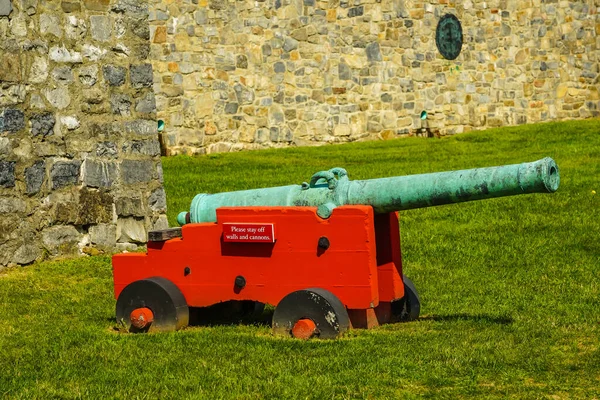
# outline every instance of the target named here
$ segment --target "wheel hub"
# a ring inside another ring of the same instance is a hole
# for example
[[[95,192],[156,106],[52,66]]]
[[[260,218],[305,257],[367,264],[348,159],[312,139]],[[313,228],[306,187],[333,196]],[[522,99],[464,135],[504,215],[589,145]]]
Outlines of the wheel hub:
[[[149,326],[154,320],[154,315],[152,311],[148,308],[138,308],[133,310],[130,315],[130,319],[132,326],[138,329],[144,329]]]
[[[310,319],[299,319],[295,324],[292,329],[292,336],[299,339],[304,339],[304,340],[308,339],[312,337],[316,334],[317,329],[316,328],[316,324]]]

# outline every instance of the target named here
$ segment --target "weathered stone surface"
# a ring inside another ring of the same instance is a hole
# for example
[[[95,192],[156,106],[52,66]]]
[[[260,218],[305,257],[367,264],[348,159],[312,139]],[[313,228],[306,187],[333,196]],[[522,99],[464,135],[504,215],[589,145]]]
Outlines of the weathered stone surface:
[[[160,188],[151,193],[148,203],[153,211],[166,212],[166,196],[165,192],[163,188]]]
[[[97,82],[98,72],[98,65],[89,65],[80,68],[78,73],[79,79],[83,84],[89,86],[93,86]]]
[[[40,14],[40,32],[43,34],[51,34],[58,38],[62,38],[62,30],[61,26],[62,26],[59,16],[47,13]]]
[[[122,148],[123,153],[128,154],[140,154],[150,156],[160,156],[160,143],[155,139],[153,140],[137,140],[125,143]]]
[[[78,63],[82,63],[83,59],[81,53],[73,50],[67,49],[64,45],[60,47],[58,46],[51,47],[49,55],[51,60],[56,62],[71,63],[73,64]]]
[[[70,13],[77,12],[81,10],[81,2],[77,1],[61,1],[61,6],[62,10],[66,13]]]
[[[136,106],[136,111],[140,113],[144,113],[148,114],[156,112],[156,104],[155,97],[154,93],[150,92],[151,93],[147,93],[144,97],[139,100]]]
[[[99,188],[103,187],[108,188],[112,186],[118,177],[118,170],[117,165],[113,162],[105,161],[107,162],[86,159],[83,164],[83,183],[89,187]]]
[[[25,212],[27,207],[25,202],[22,199],[13,197],[0,197],[0,214],[12,214],[21,213]]]
[[[89,231],[91,243],[109,249],[115,248],[117,237],[117,229],[116,225],[110,224],[99,224],[90,227]]]
[[[132,218],[120,218],[117,223],[117,232],[119,236],[118,241],[122,242],[145,243],[147,239],[147,231],[143,221]]]
[[[35,194],[39,192],[46,177],[45,165],[44,161],[41,160],[36,162],[30,167],[25,169],[26,192],[29,196]]]
[[[0,16],[8,16],[11,14],[12,10],[12,5],[11,0],[0,0]]]
[[[45,137],[53,134],[54,125],[56,121],[54,115],[50,113],[35,114],[31,119],[31,132],[33,136],[41,136]]]
[[[127,116],[131,114],[130,110],[131,108],[132,101],[130,96],[126,94],[120,94],[112,94],[110,99],[111,109],[112,113],[118,115]]]
[[[152,64],[143,64],[141,65],[130,65],[130,78],[132,86],[136,88],[147,87],[152,86],[153,81]]]
[[[69,84],[73,82],[73,73],[72,68],[67,66],[62,66],[64,67],[59,67],[55,68],[52,72],[52,75],[55,81],[65,84]]]
[[[68,130],[72,131],[77,129],[80,127],[80,123],[78,119],[76,117],[72,116],[64,116],[60,118],[60,120],[61,124]]]
[[[122,161],[121,166],[121,179],[124,184],[129,185],[140,183],[145,183],[151,181],[155,176],[153,172],[155,167],[153,161],[147,160],[131,160],[127,159]]]
[[[130,194],[129,195],[117,198],[115,202],[116,210],[117,215],[126,217],[131,216],[142,217],[146,216],[144,204],[141,198],[136,195]]]
[[[160,215],[154,224],[152,228],[152,230],[164,230],[169,228],[168,218],[164,215]]]
[[[113,218],[113,209],[114,199],[112,195],[106,191],[84,188],[80,190],[79,197],[79,202],[77,212],[77,219],[76,223],[79,225],[86,225],[112,222]]]
[[[126,74],[127,70],[123,67],[111,65],[107,65],[103,67],[103,72],[104,78],[110,86],[122,86],[125,82]]]
[[[15,264],[22,265],[27,265],[33,263],[37,259],[42,257],[42,253],[38,246],[31,244],[25,244],[18,248],[18,249],[15,253],[12,260]]]
[[[16,162],[8,161],[0,161],[0,187],[9,188],[15,186],[15,168]]]
[[[84,5],[86,9],[96,11],[105,11],[107,10],[110,3],[110,0],[83,0]]]
[[[101,142],[96,145],[96,156],[101,157],[108,157],[112,158],[117,156],[118,153],[116,144],[112,142]]]
[[[46,58],[40,56],[36,56],[33,61],[30,71],[29,78],[29,82],[35,84],[42,83],[47,79],[48,75],[48,62]]]
[[[52,189],[58,189],[65,186],[72,185],[76,184],[79,180],[81,161],[56,161],[52,166],[50,174],[50,178],[52,183]]]
[[[93,39],[98,41],[105,42],[111,39],[112,26],[112,21],[108,16],[104,15],[94,15],[90,17],[90,25],[91,35]]]
[[[15,132],[19,131],[25,127],[25,123],[24,114],[22,110],[16,109],[6,109],[0,113],[0,132],[4,131]]]
[[[382,61],[382,58],[380,46],[378,42],[374,42],[368,44],[365,49],[368,61]]]
[[[147,16],[148,12],[148,2],[143,0],[118,0],[112,7],[112,11],[118,13],[122,13],[136,17],[142,18]]]
[[[0,0],[0,12],[10,13],[9,17],[0,14],[0,191],[4,192],[0,199],[0,270],[8,263],[24,265],[55,255],[108,252],[121,248],[135,249],[145,241],[145,235],[133,235],[136,242],[117,243],[117,219],[115,197],[124,197],[129,184],[136,184],[133,196],[141,201],[134,216],[146,229],[165,219],[161,211],[154,211],[148,204],[149,198],[161,186],[162,172],[159,164],[160,146],[158,138],[152,67],[147,58],[150,53],[149,2],[142,0],[89,0],[79,1]],[[174,54],[173,61],[177,68],[171,80],[164,85],[174,101],[183,101],[178,94],[209,81],[190,59]],[[175,113],[169,123],[182,125],[193,113],[193,107],[186,113]],[[191,46],[204,32],[187,29],[181,33],[190,35],[186,43]],[[192,8],[191,2],[170,5],[169,10]],[[124,158],[130,159],[129,170],[122,174],[120,168]],[[165,23],[163,44],[172,35]],[[227,67],[235,67],[234,56],[227,56]]]
[[[12,147],[11,143],[9,139],[5,137],[0,137],[0,155],[6,155],[11,153],[12,151]]]
[[[68,88],[60,86],[54,89],[46,89],[44,92],[45,97],[51,105],[60,110],[67,108],[71,104],[71,99]]]
[[[60,226],[55,226],[45,229],[42,233],[42,242],[47,251],[54,255],[63,254],[72,254],[77,252],[77,244],[81,238],[82,235],[72,226],[68,225],[58,225]]]

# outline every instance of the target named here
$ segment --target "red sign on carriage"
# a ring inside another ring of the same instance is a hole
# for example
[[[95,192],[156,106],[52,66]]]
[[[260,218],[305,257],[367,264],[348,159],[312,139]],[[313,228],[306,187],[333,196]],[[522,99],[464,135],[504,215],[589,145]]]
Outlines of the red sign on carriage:
[[[223,241],[226,242],[251,243],[275,243],[274,228],[273,223],[223,223]]]

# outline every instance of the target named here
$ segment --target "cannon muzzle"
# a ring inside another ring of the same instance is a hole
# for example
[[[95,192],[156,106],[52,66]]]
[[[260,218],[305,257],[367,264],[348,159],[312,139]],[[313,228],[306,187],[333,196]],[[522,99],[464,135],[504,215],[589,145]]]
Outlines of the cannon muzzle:
[[[251,206],[307,206],[318,207],[317,214],[323,218],[328,218],[335,207],[343,205],[371,205],[376,213],[385,213],[403,210],[498,197],[532,193],[552,193],[558,189],[560,181],[559,169],[555,161],[548,157],[534,162],[493,167],[375,179],[351,181],[343,167],[315,173],[308,183],[278,187],[211,194],[200,194],[194,197],[189,212],[179,213],[178,222],[182,225],[191,222],[216,222],[216,209],[222,207]]]

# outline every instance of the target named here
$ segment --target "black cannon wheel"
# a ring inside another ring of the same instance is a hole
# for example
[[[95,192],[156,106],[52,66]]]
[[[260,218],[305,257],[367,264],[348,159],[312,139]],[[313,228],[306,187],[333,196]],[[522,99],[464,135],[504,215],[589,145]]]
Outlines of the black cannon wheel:
[[[419,318],[421,305],[418,293],[412,281],[407,277],[403,275],[405,294],[403,298],[396,300],[392,302],[392,314],[397,320],[405,322],[417,320]]]
[[[281,300],[274,311],[272,322],[272,326],[274,334],[289,336],[306,339],[313,336],[325,339],[335,338],[349,329],[350,323],[346,308],[338,298],[329,291],[318,288],[310,288],[290,293]]]
[[[163,277],[153,277],[146,279],[135,281],[126,286],[120,294],[117,301],[116,308],[117,323],[122,324],[129,332],[147,332],[174,331],[189,325],[189,310],[184,296],[175,284]],[[133,315],[143,322],[137,323],[132,322]]]

